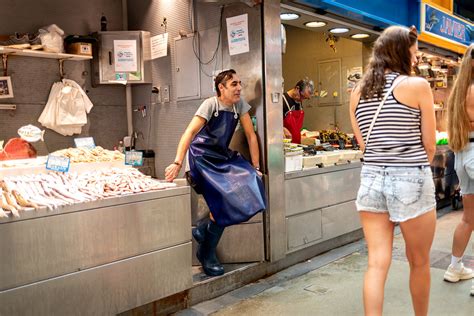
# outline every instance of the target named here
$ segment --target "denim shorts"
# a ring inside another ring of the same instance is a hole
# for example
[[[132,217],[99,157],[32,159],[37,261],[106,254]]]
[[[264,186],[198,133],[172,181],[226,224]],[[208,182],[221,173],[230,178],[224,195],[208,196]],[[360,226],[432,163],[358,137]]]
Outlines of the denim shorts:
[[[474,194],[474,143],[468,143],[466,147],[462,151],[455,153],[455,170],[458,177],[460,183],[461,193],[464,195],[470,194]],[[469,137],[474,138],[474,132],[471,132]]]
[[[436,207],[435,190],[431,169],[429,166],[415,167],[383,167],[368,165],[363,165],[361,172],[361,182],[357,197],[356,204],[358,211],[366,211],[378,213],[388,213],[391,222],[403,222],[421,215],[435,208]]]

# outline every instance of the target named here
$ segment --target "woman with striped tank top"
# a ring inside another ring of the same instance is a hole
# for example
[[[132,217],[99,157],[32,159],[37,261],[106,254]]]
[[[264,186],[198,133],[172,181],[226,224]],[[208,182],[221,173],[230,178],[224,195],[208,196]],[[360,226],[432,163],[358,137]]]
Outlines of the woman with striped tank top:
[[[364,153],[364,162],[361,172],[361,181],[356,203],[368,248],[368,265],[364,279],[363,296],[366,315],[382,315],[385,283],[392,258],[393,236],[395,223],[399,223],[406,246],[406,253],[410,268],[410,289],[415,315],[427,315],[430,289],[430,266],[429,254],[434,235],[436,222],[434,186],[430,165],[435,152],[435,120],[432,91],[429,84],[424,78],[410,77],[412,66],[416,62],[417,40],[417,29],[393,26],[386,29],[375,42],[371,58],[360,84],[352,92],[350,102],[350,111],[352,126],[356,137]]]

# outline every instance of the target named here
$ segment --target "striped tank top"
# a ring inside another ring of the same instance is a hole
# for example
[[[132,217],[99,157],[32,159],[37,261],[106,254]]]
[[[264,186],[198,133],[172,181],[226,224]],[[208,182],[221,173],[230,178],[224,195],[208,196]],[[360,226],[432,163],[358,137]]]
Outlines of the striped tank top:
[[[412,167],[425,166],[429,164],[426,152],[422,143],[421,132],[421,110],[410,107],[398,101],[391,92],[381,110],[373,127],[369,142],[364,155],[364,164],[368,165],[402,167]],[[394,81],[400,74],[394,72],[385,75],[386,83],[381,98],[374,97],[370,99],[361,99],[358,104],[355,113],[356,119],[365,142],[367,134],[373,118],[382,99],[389,89]]]

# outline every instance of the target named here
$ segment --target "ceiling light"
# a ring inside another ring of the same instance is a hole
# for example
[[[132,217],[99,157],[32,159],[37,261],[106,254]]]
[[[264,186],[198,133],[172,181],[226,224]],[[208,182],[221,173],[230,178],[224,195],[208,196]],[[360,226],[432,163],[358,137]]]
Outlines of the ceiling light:
[[[366,33],[359,33],[351,35],[352,38],[357,39],[361,39],[370,37],[370,35]]]
[[[305,26],[313,28],[323,27],[324,26],[328,24],[326,22],[318,21],[310,21],[312,22],[308,22],[304,24]]]
[[[329,32],[333,33],[334,34],[338,34],[345,33],[349,31],[349,29],[344,27],[337,27],[339,28],[334,28],[329,30]]]
[[[295,20],[299,18],[300,16],[299,14],[293,13],[281,13],[280,16],[281,20],[285,20],[286,21],[291,20]]]

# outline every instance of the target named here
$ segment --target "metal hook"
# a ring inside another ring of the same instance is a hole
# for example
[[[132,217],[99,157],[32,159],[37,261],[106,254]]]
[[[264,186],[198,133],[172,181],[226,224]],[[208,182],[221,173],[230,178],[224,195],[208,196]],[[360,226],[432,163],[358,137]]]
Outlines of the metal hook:
[[[59,70],[60,78],[61,80],[65,78],[64,67],[64,59],[60,59],[58,60],[59,64]]]
[[[3,70],[3,75],[6,76],[7,76],[8,62],[8,54],[2,54]]]
[[[166,34],[167,28],[167,18],[165,17],[163,17],[163,22],[162,20],[161,26],[164,27],[164,31]]]

